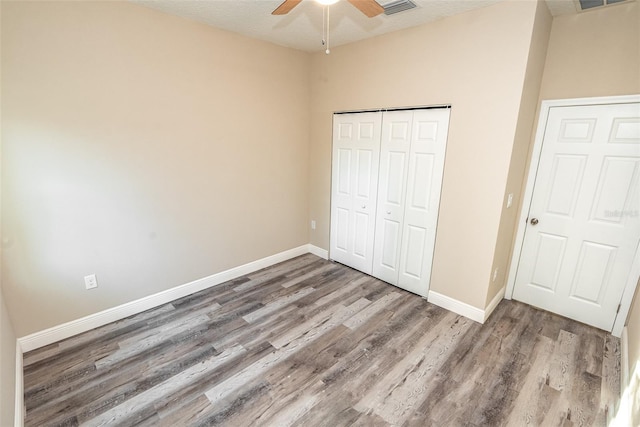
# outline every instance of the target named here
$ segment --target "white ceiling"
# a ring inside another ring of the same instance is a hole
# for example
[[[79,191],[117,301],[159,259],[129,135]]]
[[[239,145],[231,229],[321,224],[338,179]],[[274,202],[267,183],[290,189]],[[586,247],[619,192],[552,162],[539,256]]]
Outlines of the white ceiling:
[[[305,0],[288,14],[280,17],[270,14],[283,0],[129,0],[137,4],[189,19],[200,21],[209,25],[280,45],[310,52],[322,51],[323,12],[322,6],[311,0]],[[433,21],[503,1],[535,1],[533,0],[411,0],[418,5],[413,9],[388,16],[383,14],[373,18],[367,18],[348,2],[343,0],[330,7],[330,46],[337,46]],[[553,15],[576,12],[576,6],[573,0],[546,0]],[[395,0],[377,0],[383,6]]]

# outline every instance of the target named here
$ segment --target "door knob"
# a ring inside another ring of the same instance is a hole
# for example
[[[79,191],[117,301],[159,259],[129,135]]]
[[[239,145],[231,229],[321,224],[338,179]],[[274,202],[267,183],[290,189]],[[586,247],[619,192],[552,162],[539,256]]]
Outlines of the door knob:
[[[366,205],[362,205],[361,209],[362,207],[362,209],[366,209]]]
[[[530,221],[531,225],[537,225],[539,221],[537,218],[532,218]]]
[[[391,213],[391,211],[386,211],[386,212],[389,216]]]

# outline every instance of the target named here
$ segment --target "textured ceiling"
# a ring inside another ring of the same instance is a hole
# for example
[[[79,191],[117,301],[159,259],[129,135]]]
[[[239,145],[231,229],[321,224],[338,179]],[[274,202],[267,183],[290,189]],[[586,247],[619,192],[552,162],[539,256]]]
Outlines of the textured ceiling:
[[[271,13],[283,0],[130,0],[134,3],[186,18],[200,21],[209,25],[280,45],[310,52],[322,51],[323,12],[322,6],[311,0],[305,0],[287,15],[274,17]],[[418,6],[413,9],[389,16],[383,14],[373,18],[367,18],[349,3],[343,0],[330,7],[330,46],[336,46],[410,27],[497,3],[503,0],[411,0]],[[573,0],[546,0],[553,14],[575,13],[576,7]],[[378,0],[384,6],[394,0]]]
[[[565,14],[576,13],[580,11],[577,0],[546,0],[547,5],[552,15],[556,16]]]

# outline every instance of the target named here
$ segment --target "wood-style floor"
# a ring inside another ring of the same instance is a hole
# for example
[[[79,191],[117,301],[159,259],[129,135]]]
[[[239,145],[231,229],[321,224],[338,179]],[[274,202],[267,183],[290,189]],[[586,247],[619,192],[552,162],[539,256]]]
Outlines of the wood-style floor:
[[[619,340],[604,332],[513,301],[503,300],[484,326],[433,305],[416,296],[341,265],[308,254],[24,355],[25,425],[155,425],[178,426],[218,425],[241,426],[387,426],[604,425],[619,391]]]

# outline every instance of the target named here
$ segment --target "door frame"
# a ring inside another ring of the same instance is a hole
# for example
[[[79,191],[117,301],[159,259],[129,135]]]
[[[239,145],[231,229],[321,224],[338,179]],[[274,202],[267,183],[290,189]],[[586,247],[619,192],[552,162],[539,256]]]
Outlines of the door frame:
[[[582,106],[612,104],[635,103],[640,102],[640,94],[634,95],[597,97],[550,100],[543,100],[541,104],[537,127],[526,179],[526,184],[523,195],[508,275],[506,286],[505,299],[512,299],[519,262],[521,255],[527,221],[532,199],[538,167],[542,150],[543,141],[549,114],[552,107],[572,106]],[[616,317],[611,333],[617,337],[621,336],[630,308],[637,285],[640,278],[640,244],[636,251],[630,274],[626,282],[622,297],[620,308]]]

